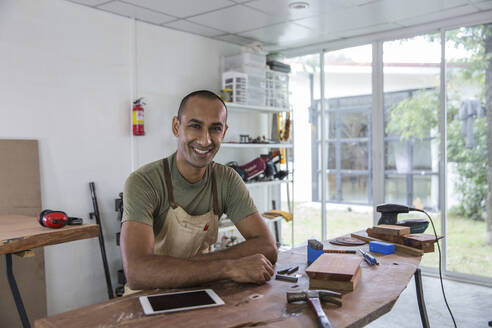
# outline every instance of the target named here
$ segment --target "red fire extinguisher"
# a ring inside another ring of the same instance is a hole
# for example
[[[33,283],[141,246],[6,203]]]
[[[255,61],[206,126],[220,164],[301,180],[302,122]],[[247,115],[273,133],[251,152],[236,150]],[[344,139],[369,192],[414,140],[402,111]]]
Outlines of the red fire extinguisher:
[[[137,136],[144,135],[145,135],[144,128],[144,110],[143,105],[145,105],[144,101],[143,103],[143,98],[139,98],[133,102],[133,106],[132,110],[133,116],[132,123],[133,131],[133,135]]]

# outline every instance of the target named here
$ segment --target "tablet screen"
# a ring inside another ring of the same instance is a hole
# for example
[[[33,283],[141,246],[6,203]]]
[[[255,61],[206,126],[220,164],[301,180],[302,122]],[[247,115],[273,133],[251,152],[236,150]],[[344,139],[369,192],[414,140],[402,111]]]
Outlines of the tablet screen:
[[[176,309],[180,308],[197,306],[214,304],[216,303],[209,295],[206,291],[200,290],[202,291],[193,291],[184,293],[152,296],[148,296],[148,299],[153,311],[160,311]]]

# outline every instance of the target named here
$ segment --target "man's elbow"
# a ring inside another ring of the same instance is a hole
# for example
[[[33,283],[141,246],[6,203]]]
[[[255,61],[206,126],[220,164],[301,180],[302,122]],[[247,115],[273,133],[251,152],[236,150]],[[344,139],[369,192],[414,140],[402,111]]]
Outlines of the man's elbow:
[[[125,275],[127,287],[133,290],[138,290],[145,289],[142,283],[139,279],[139,277],[138,273],[131,269],[127,268],[125,270]]]
[[[127,287],[133,290],[137,290],[146,289],[149,287],[145,285],[145,278],[144,278],[142,273],[138,269],[140,266],[136,263],[132,263],[130,260],[128,263],[124,263],[124,269]]]
[[[276,245],[276,244],[273,240],[269,242],[268,243],[264,250],[264,256],[268,258],[269,261],[273,264],[275,264],[277,260],[278,255],[278,251]]]

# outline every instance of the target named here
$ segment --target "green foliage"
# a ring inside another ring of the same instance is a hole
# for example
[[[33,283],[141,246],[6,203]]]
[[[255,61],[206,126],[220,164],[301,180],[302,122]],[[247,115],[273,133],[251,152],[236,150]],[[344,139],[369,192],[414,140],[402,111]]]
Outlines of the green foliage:
[[[430,90],[420,90],[415,92],[412,97],[407,98],[392,106],[389,110],[389,119],[386,128],[386,133],[399,135],[402,141],[407,141],[413,138],[421,140],[426,137],[430,136],[431,129],[436,128],[439,123],[439,95],[437,90],[434,89]]]
[[[454,186],[458,194],[459,204],[453,208],[453,212],[461,216],[475,220],[484,220],[488,188],[487,175],[488,164],[487,152],[487,121],[485,117],[474,119],[474,147],[467,148],[461,130],[462,121],[458,117],[459,104],[463,100],[462,89],[478,88],[474,96],[484,104],[486,84],[485,72],[488,68],[492,54],[485,54],[484,40],[492,36],[492,25],[485,25],[467,27],[447,32],[446,37],[447,46],[452,45],[457,48],[467,50],[470,56],[448,64],[449,72],[447,82],[448,108],[447,115],[447,122],[448,162],[454,164],[457,176]],[[411,97],[404,100],[390,108],[389,119],[385,132],[399,135],[402,140],[419,139],[429,136],[431,131],[437,130],[439,123],[439,90],[422,90],[417,92]],[[428,40],[440,42],[440,38],[433,34]]]
[[[474,135],[475,145],[471,148],[466,147],[464,138],[461,134],[461,121],[455,118],[448,125],[448,145],[447,149],[448,153],[448,161],[455,164],[457,178],[454,185],[459,201],[458,205],[453,209],[456,214],[475,220],[484,220],[483,216],[486,210],[486,201],[488,188],[487,181],[487,122],[485,117],[475,118],[474,125]]]
[[[470,148],[466,147],[464,138],[461,134],[461,122],[458,118],[459,94],[462,87],[468,85],[474,85],[478,87],[476,96],[484,105],[486,84],[485,74],[492,54],[485,52],[484,42],[486,38],[492,37],[492,25],[460,28],[446,33],[448,43],[453,43],[456,48],[461,48],[470,51],[471,55],[454,63],[460,69],[450,74],[448,78],[448,90],[449,95],[448,106],[448,135],[447,142],[448,162],[455,163],[457,178],[454,184],[459,201],[453,210],[459,215],[476,220],[482,221],[486,212],[486,202],[488,189],[487,172],[488,167],[487,130],[487,121],[485,117],[475,119],[473,124],[474,138],[474,147]]]

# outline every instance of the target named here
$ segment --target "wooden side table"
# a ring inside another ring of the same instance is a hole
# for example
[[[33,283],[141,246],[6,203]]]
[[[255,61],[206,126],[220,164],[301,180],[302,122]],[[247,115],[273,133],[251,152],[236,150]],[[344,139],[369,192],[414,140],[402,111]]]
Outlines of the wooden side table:
[[[6,272],[8,281],[22,324],[24,328],[30,327],[30,324],[15,279],[12,269],[12,254],[29,250],[38,247],[63,243],[83,239],[97,237],[99,234],[99,229],[97,224],[85,224],[77,226],[68,226],[58,229],[54,229],[43,227],[37,222],[37,218],[33,217],[18,215],[0,215],[0,255],[4,254],[6,261]]]

